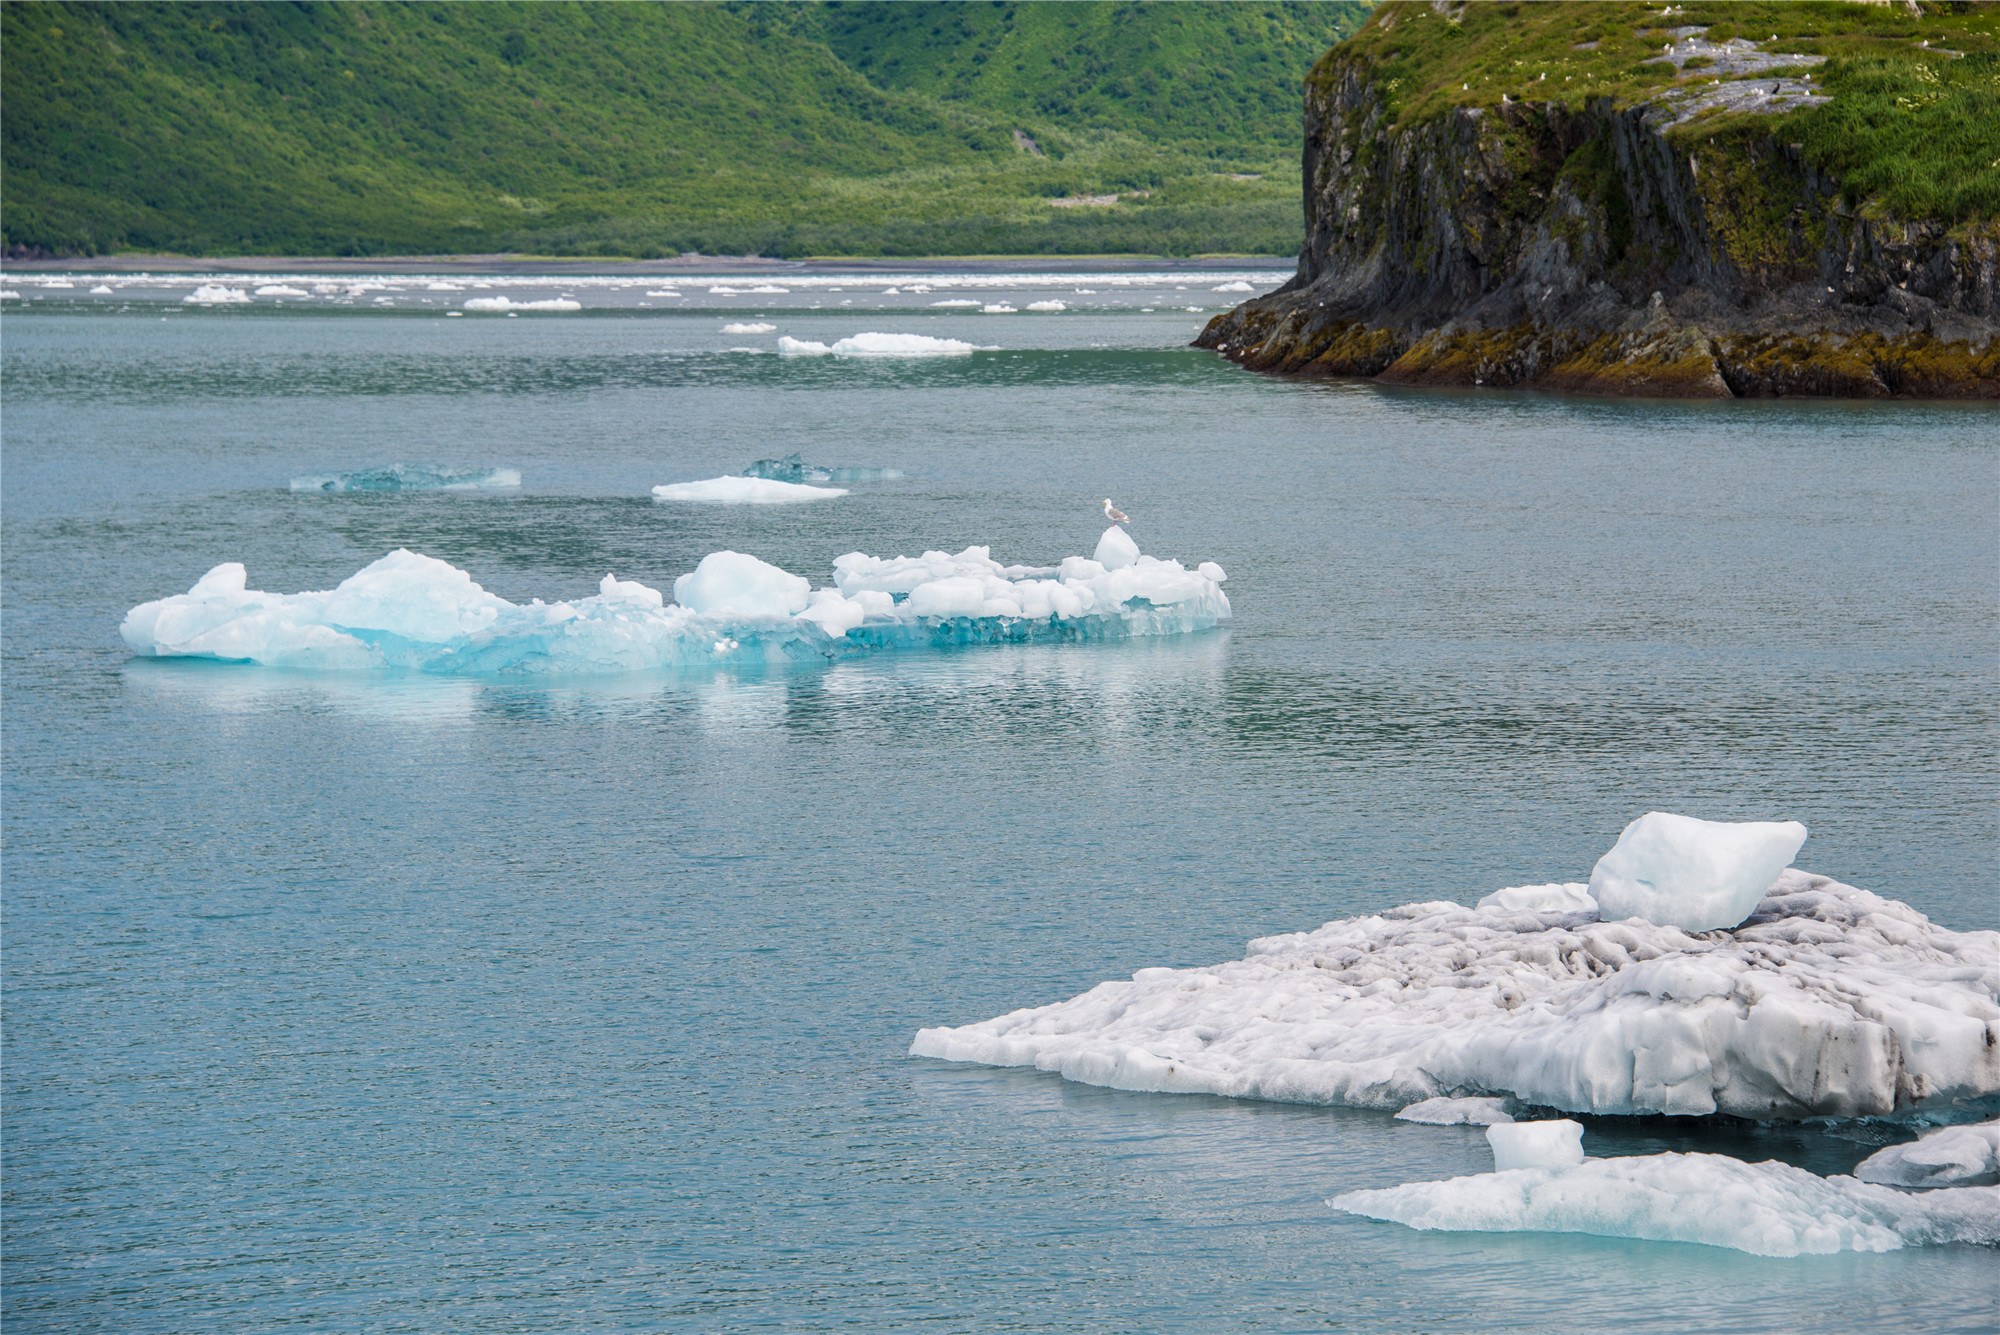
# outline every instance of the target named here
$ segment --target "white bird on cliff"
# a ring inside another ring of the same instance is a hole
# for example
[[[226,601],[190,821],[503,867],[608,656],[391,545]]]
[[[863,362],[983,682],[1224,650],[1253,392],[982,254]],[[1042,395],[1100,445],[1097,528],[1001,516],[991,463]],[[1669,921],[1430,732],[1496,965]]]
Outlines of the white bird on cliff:
[[[1105,517],[1114,523],[1125,524],[1130,522],[1129,516],[1116,508],[1110,499],[1106,498],[1103,502],[1103,510]]]

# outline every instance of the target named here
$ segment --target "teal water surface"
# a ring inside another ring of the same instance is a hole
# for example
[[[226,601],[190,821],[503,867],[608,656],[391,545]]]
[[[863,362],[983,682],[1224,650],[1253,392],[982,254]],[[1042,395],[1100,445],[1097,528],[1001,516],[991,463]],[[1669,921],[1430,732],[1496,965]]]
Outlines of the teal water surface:
[[[1648,809],[1808,823],[1800,865],[1905,901],[1952,927],[1994,927],[1999,419],[1990,409],[1911,403],[1633,403],[1264,380],[1183,345],[1228,297],[1171,274],[1153,283],[984,286],[1017,307],[1060,290],[1065,312],[979,314],[865,283],[754,296],[576,288],[582,312],[482,319],[355,298],[191,308],[171,289],[33,296],[4,323],[5,1321],[21,1331],[520,1330],[1940,1330],[1990,1327],[2000,1285],[1990,1248],[1788,1259],[1578,1236],[1425,1234],[1330,1212],[1329,1195],[1490,1167],[1480,1130],[1399,1124],[1384,1113],[1123,1093],[906,1057],[913,1032],[1055,1000],[1140,968],[1237,958],[1246,939],[1396,904],[1584,875],[1626,821]],[[116,630],[124,611],[240,559],[258,589],[325,589],[398,545],[446,559],[510,600],[587,596],[607,571],[659,587],[727,547],[826,582],[834,556],[989,544],[1002,562],[1089,553],[1111,495],[1148,553],[1222,563],[1237,615],[1224,631],[1153,643],[981,648],[758,671],[534,681],[308,673],[128,658]],[[1697,1148],[1844,1172],[1893,1131],[1589,1119],[1592,1154]],[[700,507],[651,501],[651,485],[717,476],[796,451],[815,464],[900,468],[907,476],[802,507]],[[518,492],[292,494],[289,478],[400,463],[521,470]],[[993,350],[914,362],[775,356],[777,336],[829,341],[868,329],[956,338]]]

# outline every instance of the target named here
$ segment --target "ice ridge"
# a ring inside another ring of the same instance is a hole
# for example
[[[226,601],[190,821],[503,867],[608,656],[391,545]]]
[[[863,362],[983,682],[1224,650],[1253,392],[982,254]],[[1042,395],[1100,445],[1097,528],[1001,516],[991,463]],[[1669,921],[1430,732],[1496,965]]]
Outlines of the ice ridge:
[[[658,589],[606,575],[595,597],[518,605],[486,591],[463,570],[405,549],[392,552],[331,590],[284,595],[250,590],[242,564],[219,564],[185,593],[143,604],[127,612],[119,631],[134,654],[204,658],[323,670],[399,668],[446,674],[612,673],[716,663],[825,660],[873,650],[938,648],[957,644],[1095,640],[1178,634],[1212,628],[1232,613],[1218,583],[1175,562],[1146,557],[1117,572],[1075,556],[1054,567],[1001,566],[984,546],[885,559],[855,552],[836,560],[833,586],[813,590],[807,580],[742,553],[714,552],[675,583],[672,603]]]
[[[1034,1066],[1082,1083],[1134,1090],[1193,1093],[1394,1109],[1442,1097],[1512,1097],[1523,1103],[1593,1114],[1726,1114],[1760,1120],[1907,1116],[2000,1106],[2000,931],[1948,931],[1911,907],[1826,878],[1787,868],[1741,927],[1696,933],[1634,919],[1603,922],[1594,908],[1518,908],[1427,902],[1328,923],[1318,930],[1251,940],[1245,959],[1202,968],[1149,968],[1064,1001],[958,1027],[920,1030],[911,1054],[999,1066]]]
[[[458,470],[397,464],[387,467],[296,477],[290,479],[290,490],[297,492],[394,492],[428,490],[464,490],[513,488],[521,486],[521,473],[516,469],[502,468]]]
[[[2000,1243],[2000,1187],[1960,1187],[1913,1194],[1843,1176],[1825,1178],[1779,1162],[1748,1163],[1712,1154],[1666,1154],[1587,1160],[1573,1166],[1525,1168],[1341,1194],[1328,1202],[1336,1210],[1424,1230],[1581,1233],[1609,1237],[1697,1243],[1775,1257],[1844,1252],[1884,1252],[1908,1246],[1955,1242]]]

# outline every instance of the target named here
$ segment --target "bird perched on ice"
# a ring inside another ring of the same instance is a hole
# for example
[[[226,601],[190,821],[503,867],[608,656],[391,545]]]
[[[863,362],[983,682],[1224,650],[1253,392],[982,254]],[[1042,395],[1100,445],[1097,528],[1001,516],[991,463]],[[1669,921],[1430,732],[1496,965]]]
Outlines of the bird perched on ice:
[[[1106,498],[1103,502],[1103,510],[1105,517],[1115,523],[1125,524],[1130,522],[1129,516],[1116,508],[1110,499]]]

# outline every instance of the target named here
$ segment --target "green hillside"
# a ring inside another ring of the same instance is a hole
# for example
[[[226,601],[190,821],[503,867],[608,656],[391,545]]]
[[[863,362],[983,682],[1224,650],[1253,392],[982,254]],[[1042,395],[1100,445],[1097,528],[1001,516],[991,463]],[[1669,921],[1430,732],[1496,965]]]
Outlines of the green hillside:
[[[121,252],[347,254],[499,252],[648,256],[668,254],[1289,253],[1298,246],[1299,85],[1316,58],[1368,15],[1360,3],[1206,3],[502,4],[498,3],[100,4],[9,1],[0,7],[4,147],[0,167],[0,243],[68,254]]]

